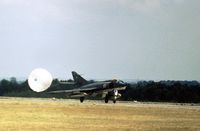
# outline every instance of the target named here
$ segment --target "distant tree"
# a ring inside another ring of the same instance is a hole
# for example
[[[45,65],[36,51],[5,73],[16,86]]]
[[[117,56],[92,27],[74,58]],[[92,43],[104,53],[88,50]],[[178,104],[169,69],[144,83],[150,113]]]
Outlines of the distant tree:
[[[5,93],[11,91],[11,87],[12,89],[11,85],[10,81],[9,81],[5,79],[1,80],[1,89],[2,93]]]
[[[17,81],[16,77],[12,77],[11,76],[10,81],[12,84],[16,84],[17,82]]]
[[[72,79],[68,79],[67,82],[73,82],[73,80]]]

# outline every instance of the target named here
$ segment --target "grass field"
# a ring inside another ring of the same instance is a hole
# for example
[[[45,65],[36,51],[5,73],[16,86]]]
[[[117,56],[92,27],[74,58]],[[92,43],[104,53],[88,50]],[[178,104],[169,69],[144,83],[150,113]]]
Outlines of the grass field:
[[[176,130],[200,130],[200,106],[183,105],[169,104],[165,103],[161,104],[154,103],[150,104],[146,103],[124,103],[122,102],[114,104],[113,103],[105,104],[100,101],[85,101],[81,104],[78,100],[57,100],[47,99],[25,98],[0,98],[0,130],[6,130],[4,131],[15,130],[36,130],[34,131],[43,130],[51,130],[55,131],[70,130],[90,130],[94,131],[113,130],[131,131],[134,130]]]

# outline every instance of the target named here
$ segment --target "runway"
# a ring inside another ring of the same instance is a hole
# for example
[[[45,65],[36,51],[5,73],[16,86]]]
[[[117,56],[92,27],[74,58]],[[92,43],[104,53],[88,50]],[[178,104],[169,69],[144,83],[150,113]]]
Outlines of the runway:
[[[82,103],[81,104],[79,99],[71,99],[53,98],[35,98],[17,97],[0,97],[0,100],[11,100],[22,101],[39,102],[49,102],[62,103],[68,105],[74,104],[77,105],[93,105],[116,106],[133,107],[155,107],[172,108],[186,108],[199,109],[200,107],[200,103],[178,103],[160,102],[149,102],[131,101],[116,101],[118,102],[114,104],[112,101],[109,101],[109,103],[105,103],[103,99],[101,100],[89,100],[87,99]]]

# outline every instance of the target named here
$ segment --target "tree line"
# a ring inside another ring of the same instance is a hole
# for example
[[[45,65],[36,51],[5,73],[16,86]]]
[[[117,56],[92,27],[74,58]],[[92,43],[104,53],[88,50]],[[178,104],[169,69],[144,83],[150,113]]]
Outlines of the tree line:
[[[171,102],[190,103],[199,103],[200,101],[200,86],[199,82],[195,81],[161,81],[157,82],[151,81],[142,81],[132,84],[128,84],[128,88],[124,91],[123,90],[123,95],[122,99],[125,100],[148,101],[157,102]]]
[[[161,102],[170,102],[191,103],[200,103],[200,83],[196,81],[161,81],[157,82],[153,81],[137,81],[139,82],[131,83],[127,83],[127,87],[126,90],[120,92],[122,95],[121,100],[132,101],[142,101]],[[59,80],[58,79],[54,79],[50,88],[46,91],[39,93],[37,93],[31,90],[28,85],[28,81],[27,80],[20,82],[17,81],[13,76],[10,80],[2,79],[0,82],[0,96],[24,97],[45,97],[52,98],[50,97],[62,98],[66,98],[66,96],[64,93],[58,94],[49,94],[48,91],[53,90],[57,90],[72,89],[75,87],[72,85],[65,85],[59,84]]]

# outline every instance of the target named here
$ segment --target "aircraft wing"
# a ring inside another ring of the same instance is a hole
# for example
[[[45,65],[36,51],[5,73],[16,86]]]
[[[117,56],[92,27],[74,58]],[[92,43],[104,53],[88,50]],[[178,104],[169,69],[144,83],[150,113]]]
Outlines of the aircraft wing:
[[[51,91],[47,93],[51,93],[53,94],[56,93],[54,94],[59,93],[72,93],[76,92],[74,93],[79,92],[84,92],[91,91],[96,89],[96,87],[92,88],[87,88],[81,89],[81,88],[69,90],[65,90]]]
[[[73,98],[78,97],[82,97],[90,95],[95,92],[96,88],[97,87],[94,87],[90,88],[85,88],[81,89],[81,88],[69,90],[65,90],[51,91],[47,93],[54,94],[65,93],[66,95],[70,97],[75,97]]]
[[[68,96],[73,97],[78,97],[90,95],[102,94],[102,97],[108,93],[109,92],[113,90],[113,89],[122,90],[126,89],[126,87],[121,87],[117,88],[117,87],[109,89],[107,88],[108,89],[93,87],[89,87],[91,88],[80,88],[69,90],[65,90],[51,91],[47,93],[54,94],[64,93]]]

